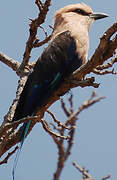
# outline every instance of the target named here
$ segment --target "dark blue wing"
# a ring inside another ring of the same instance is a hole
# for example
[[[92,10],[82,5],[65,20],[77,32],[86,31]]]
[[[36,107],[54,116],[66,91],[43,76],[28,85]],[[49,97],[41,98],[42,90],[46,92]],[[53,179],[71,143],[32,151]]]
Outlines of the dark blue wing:
[[[48,99],[56,89],[58,89],[63,82],[64,82],[64,78],[68,76],[79,67],[82,65],[82,60],[76,52],[76,43],[73,37],[71,37],[70,32],[66,31],[57,36],[48,46],[44,51],[39,59],[38,59],[36,64],[33,70],[30,74],[25,85],[20,97],[14,116],[13,121],[15,121],[24,117],[29,116],[36,114],[38,108],[46,104]],[[24,139],[25,130],[27,123],[24,123],[21,139],[23,138]]]
[[[69,31],[66,31],[57,36],[48,46],[42,54],[40,58],[38,59],[33,71],[29,76],[18,103],[14,116],[13,121],[17,120],[27,116],[31,116],[32,114],[36,113],[36,111],[39,106],[43,106],[48,98],[48,96],[51,96],[52,92],[56,90],[63,82],[65,77],[69,76],[75,70],[82,65],[82,60],[76,52],[76,44],[74,38],[70,35]]]

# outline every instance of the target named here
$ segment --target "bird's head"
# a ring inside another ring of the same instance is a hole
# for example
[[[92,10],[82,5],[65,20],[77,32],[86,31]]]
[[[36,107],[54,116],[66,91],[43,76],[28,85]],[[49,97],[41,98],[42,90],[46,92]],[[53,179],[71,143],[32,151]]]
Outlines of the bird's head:
[[[90,6],[87,5],[83,3],[78,3],[80,4],[71,4],[60,9],[56,12],[54,24],[54,29],[52,39],[53,39],[60,33],[68,30],[71,34],[72,38],[73,36],[75,40],[77,45],[77,49],[76,50],[82,59],[85,61],[87,58],[89,46],[89,33],[90,25],[96,20],[104,18],[109,16],[103,13],[94,13]]]
[[[95,20],[103,19],[102,18],[108,17],[108,15],[103,13],[94,13],[90,6],[89,6],[84,3],[80,3],[78,4],[71,4],[62,8],[56,12],[55,19],[55,25],[57,22],[57,24],[61,22],[62,22],[63,18],[66,18],[68,20],[74,21],[74,18],[77,22],[81,21],[83,22],[83,21],[87,23],[89,27]]]

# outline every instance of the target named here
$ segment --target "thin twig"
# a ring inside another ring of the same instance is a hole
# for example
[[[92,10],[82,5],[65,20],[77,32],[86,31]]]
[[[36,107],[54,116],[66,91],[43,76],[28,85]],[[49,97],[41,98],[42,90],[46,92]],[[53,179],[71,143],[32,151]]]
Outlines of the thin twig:
[[[21,124],[25,122],[28,122],[29,120],[33,121],[37,121],[37,118],[39,122],[39,116],[35,116],[33,117],[27,117],[20,119],[20,120],[8,123],[4,123],[6,124],[1,128],[3,129],[0,129],[0,138],[4,133],[5,132],[9,129],[15,127],[16,127]]]
[[[46,38],[48,37],[48,35],[44,27],[40,25],[39,27],[42,29],[44,33]]]
[[[95,79],[95,77],[92,77],[81,80],[79,80],[76,78],[75,80],[74,76],[72,79],[72,75],[70,79],[71,80],[66,80],[70,82],[68,83],[70,83],[72,87],[76,87],[79,86],[83,88],[84,87],[90,86],[96,88],[98,88],[100,84],[98,83],[94,83]]]
[[[57,125],[69,130],[70,128],[61,123],[59,120],[57,120],[54,114],[48,110],[46,112],[51,115],[51,116],[53,119],[56,124],[57,122]]]
[[[69,139],[69,136],[62,136],[52,131],[48,124],[47,123],[47,122],[42,119],[41,122],[41,123],[43,126],[43,127],[45,130],[47,132],[51,135],[56,136],[54,137],[65,139],[65,140]]]
[[[73,95],[74,94],[70,93],[70,96],[68,100],[70,105],[70,109],[71,115],[73,112],[73,107],[74,109],[73,104]]]
[[[81,172],[83,176],[83,180],[94,180],[94,178],[88,173],[86,169],[82,168],[75,162],[72,163],[75,168],[80,172]]]
[[[29,32],[30,33],[27,43],[26,41],[26,46],[25,51],[23,56],[23,60],[21,65],[19,69],[19,72],[21,72],[23,68],[24,71],[24,67],[28,64],[31,54],[30,56],[33,47],[34,41],[35,43],[38,27],[43,23],[44,23],[45,20],[49,9],[50,3],[51,5],[51,0],[46,0],[42,7],[40,3],[41,1],[37,1],[35,2],[39,5],[40,4],[39,9],[42,8],[38,16],[38,17],[31,21]]]
[[[11,68],[15,71],[17,71],[20,66],[20,63],[17,61],[11,58],[4,54],[5,53],[0,52],[0,61],[2,62]]]
[[[1,165],[8,162],[8,160],[12,154],[14,154],[18,148],[18,146],[16,146],[14,150],[8,153],[8,154],[5,158],[5,159],[0,162],[0,166]]]
[[[67,120],[64,124],[66,127],[66,125],[68,126],[69,125],[71,129],[70,129],[68,133],[70,137],[68,141],[67,140],[67,144],[68,145],[64,146],[64,139],[60,139],[60,142],[59,140],[57,144],[56,142],[58,149],[58,155],[59,153],[57,167],[55,174],[54,172],[54,178],[52,179],[57,180],[60,178],[60,175],[63,169],[65,161],[67,160],[71,152],[71,149],[73,145],[74,141],[74,136],[75,132],[76,122],[78,118],[79,117],[77,117],[80,112],[89,107],[93,104],[99,101],[105,97],[99,97],[95,99],[94,98],[96,97],[96,93],[94,92],[93,92],[89,99],[79,107],[78,111],[71,113]],[[60,131],[60,134],[63,136],[65,133],[65,129],[62,127]],[[67,108],[65,104],[64,103],[65,109],[65,113],[66,115],[66,110]],[[70,102],[72,101],[73,97],[71,96],[72,99],[69,100],[69,103],[73,104]],[[93,180],[91,179],[86,179],[89,180]]]
[[[116,75],[117,73],[117,72],[114,71],[114,67],[112,70],[108,70],[102,71],[95,69],[93,69],[93,73],[97,74],[98,75],[102,75],[111,74]]]
[[[117,57],[116,57],[112,59],[111,60],[111,61],[106,64],[100,65],[102,66],[97,66],[96,69],[98,70],[102,70],[107,69],[113,66],[115,62],[116,64],[117,62]]]
[[[74,119],[74,117],[78,116],[82,111],[88,108],[94,104],[105,98],[104,96],[99,97],[94,99],[93,101],[93,98],[97,95],[93,92],[90,98],[86,101],[79,107],[77,111],[72,114],[71,115],[65,123],[65,125],[67,125],[71,123]]]
[[[106,175],[108,176],[104,176],[102,179],[102,180],[106,180],[112,177],[110,176],[112,175]]]
[[[43,3],[39,0],[36,0],[35,3],[38,7],[39,9],[39,11],[41,11],[43,7]]]
[[[61,97],[60,102],[61,100],[61,106],[66,116],[69,117],[70,115],[71,114],[66,106],[66,105],[63,99]]]
[[[40,47],[41,46],[47,43],[48,43],[49,39],[50,41],[51,36],[52,35],[48,36],[43,40],[41,42],[35,41],[33,45],[34,48]]]

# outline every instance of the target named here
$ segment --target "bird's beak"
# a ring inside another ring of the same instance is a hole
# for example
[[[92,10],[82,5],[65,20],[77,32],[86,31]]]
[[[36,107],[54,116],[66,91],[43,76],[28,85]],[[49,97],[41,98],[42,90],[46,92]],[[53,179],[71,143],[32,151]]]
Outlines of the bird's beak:
[[[103,13],[94,13],[89,16],[95,20],[97,20],[108,17],[108,15]]]

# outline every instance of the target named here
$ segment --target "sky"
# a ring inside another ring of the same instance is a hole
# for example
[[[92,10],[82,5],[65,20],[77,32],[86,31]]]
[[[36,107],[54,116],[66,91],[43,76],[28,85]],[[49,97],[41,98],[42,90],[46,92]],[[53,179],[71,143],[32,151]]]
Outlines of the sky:
[[[117,178],[117,142],[116,138],[117,130],[116,110],[117,104],[117,76],[113,75],[97,76],[93,74],[96,78],[96,82],[100,83],[100,86],[97,90],[91,87],[81,88],[79,87],[72,90],[74,97],[74,105],[76,109],[91,95],[92,91],[96,90],[97,95],[107,97],[105,99],[86,110],[81,113],[78,120],[74,144],[71,154],[61,175],[61,180],[70,179],[72,180],[81,179],[81,174],[72,165],[72,161],[75,161],[82,166],[87,168],[92,176],[97,180],[106,175],[111,174],[111,179],[113,180]],[[33,0],[23,0],[17,1],[13,0],[8,2],[2,0],[0,4],[0,51],[13,58],[21,62],[25,48],[25,44],[29,35],[28,28],[29,30],[29,18],[34,18],[38,15],[38,10]],[[57,149],[52,140],[43,130],[41,125],[37,124],[26,140],[21,154],[16,173],[16,180],[26,179],[30,180],[35,179],[41,180],[44,179],[49,180],[53,179],[53,173],[55,172],[57,160]],[[100,38],[108,27],[112,25],[116,20],[116,6],[117,4],[115,0],[108,1],[106,0],[101,1],[95,0],[91,1],[87,0],[82,1],[91,6],[94,11],[101,12],[109,14],[109,17],[96,22],[91,28],[90,35],[90,44],[89,57],[93,54],[95,49],[98,45]],[[15,96],[17,86],[18,78],[15,72],[14,72],[0,61],[0,79],[1,83],[0,90],[0,123],[2,123],[4,115],[6,114]],[[47,25],[53,25],[53,18],[56,10],[66,5],[71,4],[78,3],[81,1],[75,0],[52,0],[52,5],[48,14],[46,22],[44,26],[50,34],[51,30]],[[0,177],[5,180],[12,179],[12,169],[15,156],[14,154],[9,160],[7,164],[2,165],[0,168]],[[54,112],[58,119],[62,120],[64,116],[61,111],[60,102],[56,102],[50,109]],[[31,61],[36,60],[43,51],[44,47],[33,50],[31,57]],[[44,36],[41,29],[38,34],[39,38]],[[69,96],[68,94],[62,98],[66,100]],[[117,72],[117,67],[115,64],[115,69]]]

